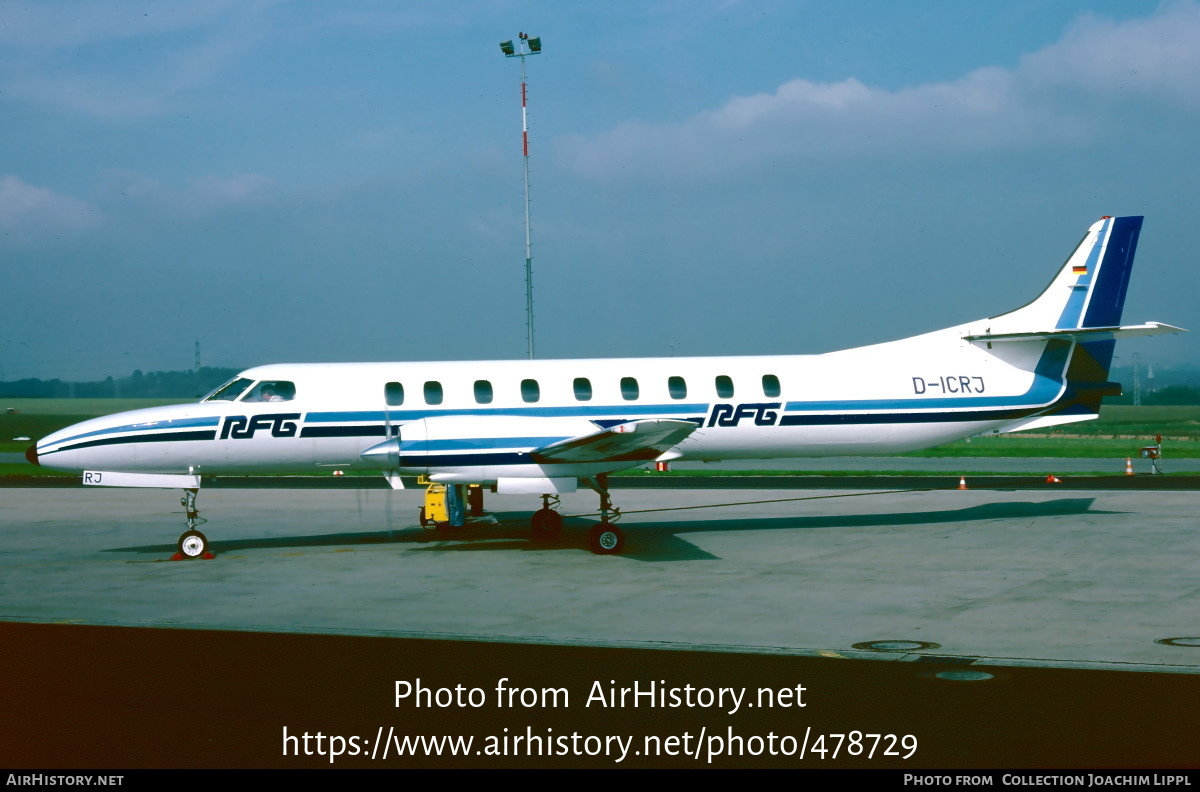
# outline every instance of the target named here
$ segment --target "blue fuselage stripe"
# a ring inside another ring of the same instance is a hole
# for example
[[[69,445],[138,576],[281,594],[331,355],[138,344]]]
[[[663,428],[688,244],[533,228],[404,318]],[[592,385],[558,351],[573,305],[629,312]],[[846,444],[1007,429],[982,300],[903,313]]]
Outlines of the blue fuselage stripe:
[[[446,439],[426,441],[401,441],[401,453],[412,453],[432,451],[463,451],[523,448],[540,448],[569,438],[562,436],[552,437],[514,437]]]
[[[114,445],[202,440],[214,440],[216,436],[216,431],[187,431],[183,432],[169,432],[147,433],[109,438],[103,438],[61,446],[55,449],[47,451],[38,451],[38,456],[46,456],[59,452],[106,445]]]
[[[448,416],[502,416],[565,417],[618,416],[622,415],[663,417],[708,410],[708,405],[703,403],[665,404],[591,406],[581,405],[558,407],[467,408],[457,409],[424,409],[385,411],[381,410],[361,411],[311,412],[306,417],[306,423],[387,422],[403,422]]]
[[[220,418],[215,416],[184,419],[172,419],[111,427],[84,433],[61,439],[56,443],[63,444],[70,443],[89,437],[136,431],[144,432],[150,429],[162,430],[167,429],[176,430],[197,427],[215,427],[219,425]],[[75,445],[71,447],[85,447],[80,445]],[[91,443],[96,446],[101,443]]]

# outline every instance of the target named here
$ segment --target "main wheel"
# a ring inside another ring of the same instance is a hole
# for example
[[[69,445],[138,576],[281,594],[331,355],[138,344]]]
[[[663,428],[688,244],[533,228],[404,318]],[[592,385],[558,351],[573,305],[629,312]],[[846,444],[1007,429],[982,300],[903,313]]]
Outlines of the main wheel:
[[[179,539],[177,547],[180,554],[187,558],[200,558],[208,549],[208,541],[204,534],[199,531],[193,529],[183,532]]]
[[[622,530],[609,523],[599,523],[589,531],[589,545],[592,552],[598,554],[615,554],[620,553],[624,546],[625,541]]]
[[[562,515],[550,508],[544,508],[537,511],[532,515],[531,522],[532,533],[535,540],[548,540],[556,537],[562,532],[563,522]]]

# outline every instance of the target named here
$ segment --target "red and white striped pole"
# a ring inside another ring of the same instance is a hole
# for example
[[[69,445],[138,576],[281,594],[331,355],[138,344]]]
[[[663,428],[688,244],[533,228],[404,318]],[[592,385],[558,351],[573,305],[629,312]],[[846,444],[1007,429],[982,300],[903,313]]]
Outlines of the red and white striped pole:
[[[525,56],[541,54],[541,37],[531,37],[522,32],[519,36],[519,45],[514,49],[512,41],[502,42],[500,46],[505,57],[518,57],[521,62],[521,102],[522,124],[522,148],[524,165],[525,217],[525,264],[527,331],[527,349],[529,358],[533,359],[535,355],[534,331],[530,202],[529,169],[529,150],[527,112],[527,85],[525,67]]]
[[[535,358],[533,296],[531,233],[531,209],[529,167],[529,153],[527,119],[527,86],[525,70],[525,59],[523,54],[520,59],[521,67],[522,139],[524,177],[525,217],[525,269],[526,291],[527,333],[527,348],[529,360]],[[525,48],[525,34],[521,33],[521,48]]]

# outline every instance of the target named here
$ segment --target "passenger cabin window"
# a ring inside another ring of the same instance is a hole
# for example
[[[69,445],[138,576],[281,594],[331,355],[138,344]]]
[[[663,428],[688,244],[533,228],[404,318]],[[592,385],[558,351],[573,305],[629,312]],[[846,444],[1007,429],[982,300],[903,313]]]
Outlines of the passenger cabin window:
[[[289,401],[295,398],[295,385],[289,381],[261,381],[243,397],[242,402],[280,402]]]
[[[668,378],[668,389],[670,397],[677,400],[685,399],[687,396],[687,387],[686,382],[683,377],[677,376],[672,376]]]
[[[574,379],[573,386],[576,399],[580,401],[589,401],[592,397],[592,386],[588,378],[579,377]]]
[[[480,404],[488,404],[492,402],[493,398],[493,387],[489,380],[477,380],[474,384],[474,394],[476,402]]]
[[[424,385],[424,396],[426,404],[431,405],[438,405],[442,403],[443,399],[443,389],[441,383],[437,381],[427,381]]]
[[[402,384],[398,382],[389,382],[385,384],[385,401],[388,406],[401,406],[404,402],[404,388]]]
[[[531,403],[539,401],[540,397],[540,387],[537,381],[533,379],[526,379],[521,381],[521,395],[524,402]]]
[[[620,380],[620,385],[622,397],[626,400],[636,400],[639,396],[639,386],[636,378],[630,377],[625,377]]]
[[[762,383],[764,395],[770,398],[774,398],[779,396],[781,392],[780,382],[777,376],[772,374],[765,374],[762,378]]]
[[[734,393],[734,388],[733,383],[730,377],[725,375],[720,375],[715,378],[715,383],[717,394],[719,398],[731,398]]]
[[[251,385],[253,381],[247,378],[236,378],[222,386],[207,396],[201,401],[234,401]]]

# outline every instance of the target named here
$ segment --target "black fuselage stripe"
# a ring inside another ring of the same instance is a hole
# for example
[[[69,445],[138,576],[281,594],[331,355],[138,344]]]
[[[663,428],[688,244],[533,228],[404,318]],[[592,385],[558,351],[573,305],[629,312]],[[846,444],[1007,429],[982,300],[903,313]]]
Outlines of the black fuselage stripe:
[[[305,438],[312,437],[363,437],[386,436],[386,427],[382,425],[365,426],[360,424],[355,426],[307,426],[301,430],[301,437]]]
[[[1021,409],[992,410],[927,413],[873,413],[829,414],[785,414],[779,422],[780,426],[877,424],[894,424],[967,422],[1019,419],[1044,410],[1043,406]]]
[[[98,439],[69,445],[47,452],[39,452],[44,456],[57,452],[97,446],[176,441],[211,440],[216,439],[216,431],[167,432]]]

